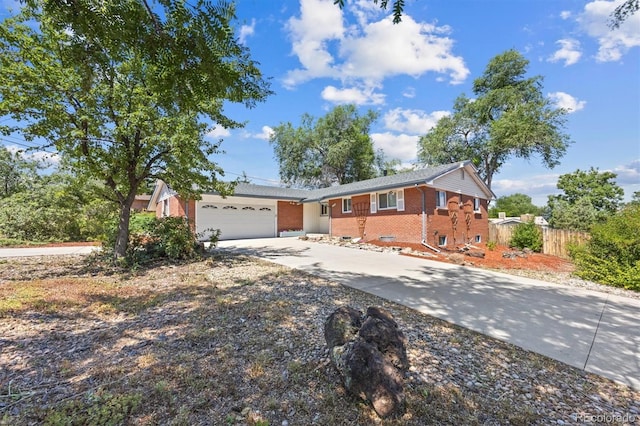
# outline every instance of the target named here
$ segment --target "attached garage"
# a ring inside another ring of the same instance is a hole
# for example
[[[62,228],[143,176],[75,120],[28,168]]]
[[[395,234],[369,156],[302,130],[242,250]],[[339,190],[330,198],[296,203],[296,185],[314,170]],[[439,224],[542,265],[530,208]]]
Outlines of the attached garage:
[[[277,201],[261,199],[238,197],[229,197],[225,199],[219,196],[211,195],[204,195],[202,200],[196,202],[196,233],[207,236],[211,234],[206,230],[215,229],[221,229],[220,240],[226,240],[248,238],[277,237]]]

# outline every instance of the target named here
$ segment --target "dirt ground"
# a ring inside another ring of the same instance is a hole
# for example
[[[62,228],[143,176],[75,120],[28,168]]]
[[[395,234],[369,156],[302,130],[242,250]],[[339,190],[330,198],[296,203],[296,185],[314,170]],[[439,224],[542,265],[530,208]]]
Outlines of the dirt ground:
[[[472,257],[462,252],[452,251],[436,253],[420,244],[400,243],[388,243],[377,241],[367,242],[378,246],[395,247],[407,247],[417,252],[427,253],[436,256],[431,259],[454,263],[464,263],[468,265],[498,270],[526,270],[550,272],[572,272],[574,268],[570,260],[539,253],[528,253],[522,254],[521,250],[511,248],[504,246],[496,246],[490,249],[486,244],[475,244],[469,249],[468,253],[484,253],[484,257]],[[505,253],[515,254],[512,257],[504,257]],[[515,255],[517,252],[521,256]]]
[[[603,413],[616,424],[635,423],[640,413],[640,393],[623,385],[362,292],[268,262],[221,251],[201,260],[182,264],[161,263],[133,271],[104,266],[87,256],[36,257],[0,259],[0,425],[213,425],[264,426],[294,425],[421,426],[427,424],[458,425],[540,425],[593,423]],[[379,419],[370,405],[347,392],[329,359],[322,327],[330,312],[347,305],[363,311],[371,305],[389,310],[407,339],[407,353],[411,367],[405,379],[406,410],[398,419]]]

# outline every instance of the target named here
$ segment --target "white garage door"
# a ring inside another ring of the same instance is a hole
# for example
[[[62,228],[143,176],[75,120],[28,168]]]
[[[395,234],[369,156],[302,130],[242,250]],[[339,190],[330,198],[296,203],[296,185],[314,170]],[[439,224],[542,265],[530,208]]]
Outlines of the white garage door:
[[[224,240],[248,238],[276,237],[276,204],[267,205],[261,204],[229,202],[213,202],[199,201],[197,205],[196,220],[196,233],[210,235],[206,230],[211,229],[221,229],[220,239]]]

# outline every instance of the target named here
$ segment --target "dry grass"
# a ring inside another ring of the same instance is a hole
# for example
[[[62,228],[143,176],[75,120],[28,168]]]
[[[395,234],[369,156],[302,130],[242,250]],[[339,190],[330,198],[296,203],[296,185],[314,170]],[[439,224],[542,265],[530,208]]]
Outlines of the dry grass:
[[[0,261],[0,424],[70,424],[281,425],[285,420],[291,425],[317,425],[530,424],[548,424],[560,419],[572,423],[572,414],[595,411],[630,413],[640,394],[602,378],[351,289],[272,264],[240,256],[219,255],[202,261],[180,265],[163,265],[133,274],[124,271],[104,270],[79,257],[31,258]],[[406,384],[407,408],[404,418],[381,422],[369,406],[346,394],[333,367],[328,362],[322,331],[324,319],[335,309],[346,304],[362,310],[371,305],[383,306],[392,312],[409,338],[409,357],[412,368]]]

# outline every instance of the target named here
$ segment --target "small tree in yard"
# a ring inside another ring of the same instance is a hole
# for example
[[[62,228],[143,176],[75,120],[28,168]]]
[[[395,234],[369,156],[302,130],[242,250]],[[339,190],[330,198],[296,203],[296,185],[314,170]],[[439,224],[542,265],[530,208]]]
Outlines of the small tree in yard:
[[[232,189],[217,179],[224,172],[209,158],[219,150],[219,144],[204,140],[207,129],[206,119],[230,129],[242,125],[223,114],[223,101],[238,102],[250,107],[271,93],[246,48],[239,43],[231,26],[234,16],[233,6],[226,3],[215,5],[207,1],[164,0],[156,2],[133,0],[52,2],[29,0],[18,15],[8,18],[0,24],[0,117],[12,118],[15,124],[0,126],[0,131],[6,134],[19,133],[27,140],[54,147],[69,159],[71,167],[81,175],[97,179],[105,185],[110,200],[119,207],[119,219],[114,248],[115,259],[125,256],[129,238],[130,211],[136,194],[146,181],[160,178],[185,197],[197,197],[200,191],[216,190],[224,194]]]
[[[543,244],[542,234],[538,226],[532,221],[518,224],[514,230],[510,244],[511,247],[515,247],[521,249],[528,248],[535,252],[541,252]]]

